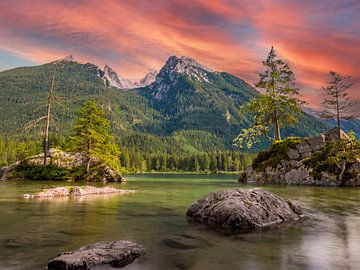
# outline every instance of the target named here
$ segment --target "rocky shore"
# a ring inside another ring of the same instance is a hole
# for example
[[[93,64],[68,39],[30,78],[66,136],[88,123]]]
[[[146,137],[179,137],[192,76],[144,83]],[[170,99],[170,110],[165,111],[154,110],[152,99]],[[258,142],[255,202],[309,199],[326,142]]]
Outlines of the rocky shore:
[[[239,180],[240,182],[260,184],[308,185],[321,186],[360,186],[360,143],[349,137],[345,132],[341,131],[339,136],[336,128],[326,133],[316,136],[304,139],[296,138],[289,138],[283,141],[273,144],[269,150],[260,152],[253,162],[251,167],[247,168]]]

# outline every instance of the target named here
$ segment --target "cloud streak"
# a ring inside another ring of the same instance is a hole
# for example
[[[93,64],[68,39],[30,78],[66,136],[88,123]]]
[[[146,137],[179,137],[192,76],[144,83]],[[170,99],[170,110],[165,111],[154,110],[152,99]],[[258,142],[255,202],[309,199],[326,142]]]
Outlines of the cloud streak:
[[[360,2],[343,0],[335,1],[310,1],[258,0],[252,1],[230,0],[195,0],[191,1],[177,0],[132,1],[128,0],[117,1],[113,0],[102,1],[86,0],[72,1],[42,0],[27,1],[23,0],[1,0],[0,5],[0,51],[23,58],[28,62],[45,63],[72,53],[80,61],[96,63],[101,66],[107,63],[125,76],[132,78],[139,78],[149,69],[159,69],[169,55],[184,55],[192,57],[216,70],[224,70],[235,74],[252,83],[256,81],[258,72],[262,69],[261,62],[269,50],[271,45],[275,46],[280,55],[289,61],[297,76],[304,98],[316,106],[322,93],[320,87],[326,83],[328,70],[333,70],[353,76],[355,80],[360,82],[360,29]],[[360,94],[355,86],[352,94],[360,99]]]

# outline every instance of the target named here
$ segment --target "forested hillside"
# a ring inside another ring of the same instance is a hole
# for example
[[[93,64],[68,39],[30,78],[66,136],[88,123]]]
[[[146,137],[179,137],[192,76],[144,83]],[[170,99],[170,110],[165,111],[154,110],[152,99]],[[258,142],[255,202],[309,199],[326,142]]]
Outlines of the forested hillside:
[[[249,124],[249,116],[239,112],[239,106],[259,94],[246,82],[230,74],[214,72],[189,58],[170,57],[157,76],[156,81],[149,86],[125,91],[110,87],[103,71],[93,64],[81,64],[71,60],[63,60],[38,66],[13,69],[0,73],[0,133],[2,137],[40,139],[40,134],[44,128],[42,123],[28,130],[24,130],[31,121],[45,115],[46,103],[54,67],[56,68],[55,83],[55,95],[51,128],[52,145],[62,142],[62,137],[67,135],[80,106],[89,98],[95,98],[105,110],[112,124],[112,129],[121,145],[127,149],[148,153],[189,154],[234,149],[231,142],[241,129]],[[325,130],[327,125],[306,114],[295,128],[286,130],[284,134],[305,136]]]

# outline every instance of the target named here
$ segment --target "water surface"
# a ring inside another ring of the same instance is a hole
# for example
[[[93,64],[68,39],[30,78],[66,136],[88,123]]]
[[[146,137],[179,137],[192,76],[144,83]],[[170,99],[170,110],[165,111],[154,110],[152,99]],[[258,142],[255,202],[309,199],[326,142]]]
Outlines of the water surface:
[[[234,236],[224,236],[187,222],[185,216],[187,208],[194,201],[212,191],[228,188],[233,189],[240,187],[251,188],[251,186],[239,185],[236,181],[236,176],[183,176],[150,175],[146,176],[130,176],[128,184],[112,185],[124,189],[135,189],[137,193],[124,195],[85,197],[48,200],[28,200],[19,198],[19,194],[36,192],[43,188],[54,186],[68,185],[68,183],[51,182],[0,182],[0,269],[16,270],[21,269],[43,269],[49,259],[66,250],[70,250],[100,241],[125,239],[134,241],[145,246],[147,254],[136,262],[123,269],[129,270],[196,269],[196,270],[233,269],[359,269],[360,261],[360,212],[359,207],[360,189],[342,188],[282,187],[275,186],[262,187],[286,198],[292,198],[300,201],[311,218],[296,224],[279,226],[266,231]],[[191,245],[180,246],[176,245],[171,239],[181,236]],[[99,269],[109,269],[103,266]]]

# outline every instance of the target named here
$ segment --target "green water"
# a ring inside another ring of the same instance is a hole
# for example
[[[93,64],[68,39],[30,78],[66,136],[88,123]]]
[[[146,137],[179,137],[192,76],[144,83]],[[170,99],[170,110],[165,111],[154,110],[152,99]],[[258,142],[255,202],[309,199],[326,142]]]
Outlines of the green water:
[[[249,187],[236,183],[236,176],[160,176],[131,176],[127,184],[113,186],[125,189],[135,189],[137,193],[126,195],[84,197],[69,199],[43,200],[27,200],[19,198],[19,194],[35,192],[52,185],[69,185],[64,183],[24,182],[0,182],[0,269],[43,269],[49,259],[61,252],[100,241],[125,239],[134,241],[145,246],[147,254],[136,262],[124,268],[129,270],[196,269],[324,269],[360,269],[360,189],[311,188],[305,187],[264,187],[286,198],[293,198],[299,200],[311,218],[296,224],[275,227],[267,231],[235,236],[224,236],[187,222],[185,217],[185,213],[189,204],[211,191],[228,188]],[[170,244],[166,240],[183,234],[193,237],[196,244],[191,248],[180,248]]]

